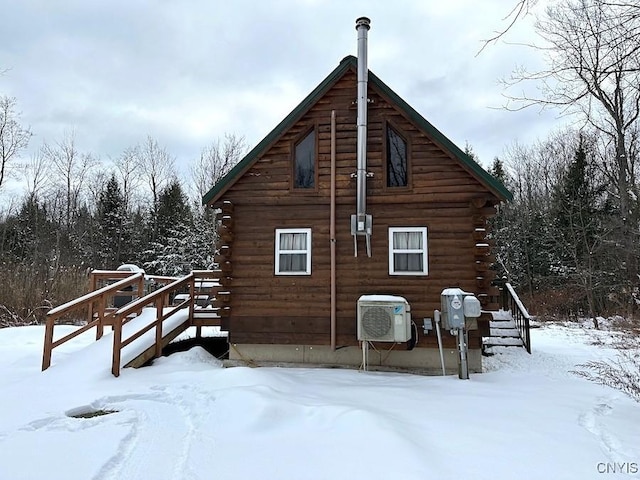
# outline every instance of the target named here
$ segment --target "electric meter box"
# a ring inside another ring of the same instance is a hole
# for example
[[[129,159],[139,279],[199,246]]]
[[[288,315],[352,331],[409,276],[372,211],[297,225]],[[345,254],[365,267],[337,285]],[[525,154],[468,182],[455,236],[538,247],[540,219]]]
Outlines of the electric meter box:
[[[441,292],[441,301],[442,325],[445,330],[465,329],[465,318],[476,318],[480,316],[481,312],[480,302],[473,294],[466,292],[459,288],[447,288]]]
[[[463,305],[464,316],[467,318],[477,318],[481,316],[481,305],[479,300],[475,296],[471,295],[464,296]]]

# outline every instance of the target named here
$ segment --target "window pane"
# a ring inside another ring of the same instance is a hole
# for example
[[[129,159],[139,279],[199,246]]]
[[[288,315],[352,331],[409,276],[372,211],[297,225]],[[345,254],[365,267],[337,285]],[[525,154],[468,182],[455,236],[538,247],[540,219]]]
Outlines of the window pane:
[[[387,125],[387,187],[394,187],[407,186],[407,142],[392,128]]]
[[[396,272],[423,272],[423,253],[394,253],[394,267]]]
[[[280,254],[279,261],[280,272],[306,272],[307,254],[304,254]]]
[[[393,239],[393,249],[422,249],[422,245],[423,237],[421,232],[394,232]]]
[[[280,250],[306,250],[307,244],[306,233],[281,233],[280,236]]]
[[[315,184],[315,132],[311,131],[304,139],[295,146],[294,173],[294,188],[314,188]]]

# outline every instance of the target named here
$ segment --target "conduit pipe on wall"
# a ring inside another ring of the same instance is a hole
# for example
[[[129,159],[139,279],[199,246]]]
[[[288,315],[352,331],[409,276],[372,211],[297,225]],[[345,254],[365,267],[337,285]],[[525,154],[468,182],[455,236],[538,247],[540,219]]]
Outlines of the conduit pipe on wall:
[[[336,112],[332,109],[331,116],[330,177],[330,271],[331,296],[330,321],[330,332],[331,348],[334,352],[336,348],[336,241],[335,226],[336,222],[335,218],[336,208]]]

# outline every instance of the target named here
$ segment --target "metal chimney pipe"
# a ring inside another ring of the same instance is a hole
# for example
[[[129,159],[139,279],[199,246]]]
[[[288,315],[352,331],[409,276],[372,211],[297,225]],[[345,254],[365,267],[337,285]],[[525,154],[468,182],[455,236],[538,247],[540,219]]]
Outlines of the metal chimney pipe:
[[[362,233],[365,229],[366,199],[367,152],[367,106],[368,98],[367,94],[368,86],[367,45],[367,35],[370,28],[370,19],[366,17],[360,17],[356,21],[358,57],[357,70],[357,223],[357,231]]]
[[[364,235],[366,240],[367,256],[371,256],[372,215],[366,215],[366,204],[367,156],[367,125],[368,91],[367,36],[371,21],[366,17],[361,17],[356,20],[356,29],[358,33],[357,93],[357,171],[356,175],[357,187],[357,213],[351,216],[351,232],[354,237],[354,255],[357,256],[357,236]]]

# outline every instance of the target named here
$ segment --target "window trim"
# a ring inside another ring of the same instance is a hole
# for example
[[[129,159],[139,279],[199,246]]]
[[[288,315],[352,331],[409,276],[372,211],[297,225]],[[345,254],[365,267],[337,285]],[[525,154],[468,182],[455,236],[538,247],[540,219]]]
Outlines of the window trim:
[[[317,125],[314,123],[303,129],[301,134],[297,136],[291,141],[290,150],[290,191],[302,194],[309,193],[316,193],[318,190],[318,171],[319,165],[318,158],[319,154],[318,147],[318,130]],[[296,156],[296,148],[312,131],[314,135],[314,186],[309,188],[295,186]]]
[[[393,122],[387,119],[384,123],[383,144],[384,163],[383,168],[383,184],[384,188],[390,191],[396,192],[411,189],[411,143],[407,134]],[[389,175],[388,172],[390,159],[389,156],[389,142],[388,138],[389,134],[389,129],[391,129],[406,142],[406,173],[407,185],[403,186],[388,186]]]
[[[283,228],[281,229],[275,229],[275,275],[280,276],[311,276],[311,262],[312,232],[311,228]],[[280,254],[299,254],[304,252],[307,255],[305,271],[286,272],[280,271]],[[305,233],[307,236],[306,248],[303,250],[289,250],[281,251],[280,246],[280,236],[287,233]]]
[[[389,275],[416,276],[428,276],[428,236],[427,227],[389,227],[388,235],[389,241]],[[395,253],[423,253],[423,260],[422,271],[395,271],[394,256]],[[393,243],[394,233],[404,233],[407,232],[418,232],[422,234],[423,245],[422,249],[393,249]]]

